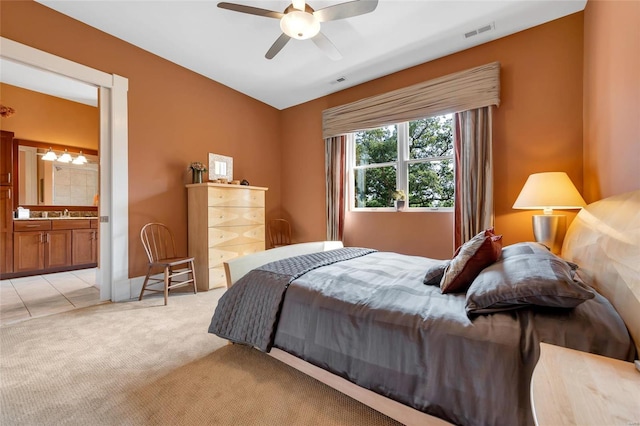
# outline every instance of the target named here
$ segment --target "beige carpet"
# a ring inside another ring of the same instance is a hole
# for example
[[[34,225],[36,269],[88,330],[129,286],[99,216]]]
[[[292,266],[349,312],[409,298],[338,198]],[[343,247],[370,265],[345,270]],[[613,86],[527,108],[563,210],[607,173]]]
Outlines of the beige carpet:
[[[140,302],[104,304],[0,327],[0,425],[321,425],[396,425],[392,420],[262,353],[239,345],[227,345],[225,341],[207,333],[209,321],[222,289],[196,294],[183,293],[170,295],[169,306],[162,306],[162,299],[154,295]]]

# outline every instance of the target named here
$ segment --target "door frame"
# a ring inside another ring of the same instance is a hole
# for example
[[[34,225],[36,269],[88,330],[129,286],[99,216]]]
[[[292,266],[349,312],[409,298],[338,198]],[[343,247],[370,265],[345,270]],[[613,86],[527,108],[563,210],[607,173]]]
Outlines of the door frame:
[[[96,86],[99,91],[100,138],[99,147],[100,177],[100,200],[99,204],[100,226],[99,266],[97,270],[96,280],[100,287],[100,299],[116,301],[129,299],[131,294],[129,273],[128,202],[128,79],[115,74],[109,74],[8,39],[0,36],[0,56],[4,58],[72,78]]]

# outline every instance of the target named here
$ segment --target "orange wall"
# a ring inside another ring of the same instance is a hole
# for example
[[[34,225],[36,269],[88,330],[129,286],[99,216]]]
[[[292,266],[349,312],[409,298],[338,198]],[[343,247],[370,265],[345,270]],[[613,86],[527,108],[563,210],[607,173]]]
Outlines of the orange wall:
[[[494,61],[501,62],[501,104],[493,115],[493,130],[496,230],[504,235],[504,244],[533,239],[530,211],[515,211],[511,207],[529,174],[546,171],[566,171],[581,191],[582,185],[582,76],[583,50],[583,13],[578,13],[514,35],[396,73],[283,111],[281,122],[283,134],[282,164],[283,211],[294,219],[295,239],[301,241],[324,239],[326,234],[324,214],[324,154],[321,127],[321,110]],[[347,214],[345,226],[345,244],[363,246],[437,258],[450,258],[453,250],[453,219],[450,213],[358,213]]]
[[[7,118],[0,119],[0,129],[14,132],[16,138],[91,149],[97,150],[99,146],[99,112],[98,108],[32,91],[6,84],[0,83],[0,98],[4,106],[10,106],[16,110],[15,114]]]
[[[129,125],[129,264],[131,278],[146,273],[146,257],[139,241],[139,231],[144,222],[159,221],[167,223],[176,234],[178,249],[187,253],[187,199],[184,184],[188,182],[187,166],[191,161],[206,161],[210,152],[234,157],[234,178],[249,180],[252,185],[268,187],[266,213],[268,218],[280,214],[280,143],[279,111],[213,81],[70,18],[32,1],[1,1],[0,6],[0,35],[13,40],[105,72],[118,74],[129,79],[128,105]]]
[[[640,90],[640,1],[597,1],[589,0],[584,13],[585,29],[584,52],[584,137],[585,201],[590,202],[624,192],[640,189]]]

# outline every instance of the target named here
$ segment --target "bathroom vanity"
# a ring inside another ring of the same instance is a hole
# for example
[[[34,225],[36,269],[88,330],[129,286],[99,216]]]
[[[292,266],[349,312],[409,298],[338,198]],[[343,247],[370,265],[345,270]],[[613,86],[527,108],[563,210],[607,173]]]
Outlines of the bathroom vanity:
[[[13,219],[13,268],[12,277],[31,275],[88,268],[97,266],[98,252],[98,218],[60,218],[46,219],[42,218],[20,219]]]

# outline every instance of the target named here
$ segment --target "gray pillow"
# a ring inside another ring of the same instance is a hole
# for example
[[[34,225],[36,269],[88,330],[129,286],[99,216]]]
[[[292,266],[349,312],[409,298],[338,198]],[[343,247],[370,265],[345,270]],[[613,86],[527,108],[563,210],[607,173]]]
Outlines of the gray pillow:
[[[466,297],[466,311],[468,315],[485,314],[516,309],[532,305],[562,308],[572,308],[595,296],[594,292],[580,280],[569,263],[549,252],[545,253],[539,253],[532,254],[521,254],[509,256],[484,269],[476,278],[468,289]]]
[[[540,243],[534,242],[521,242],[502,247],[502,251],[501,258],[504,259],[515,256],[525,254],[533,255],[534,254],[546,255],[551,253],[548,247]]]
[[[546,256],[553,255],[548,247],[540,243],[536,242],[521,242],[506,246],[502,248],[501,259],[505,259],[511,257],[524,254],[535,255],[533,254]],[[574,270],[578,270],[578,265],[568,261],[564,261]]]
[[[437,285],[439,286],[445,271],[448,266],[449,266],[450,260],[446,260],[438,264],[430,267],[427,271],[424,278],[423,283],[426,285]]]

